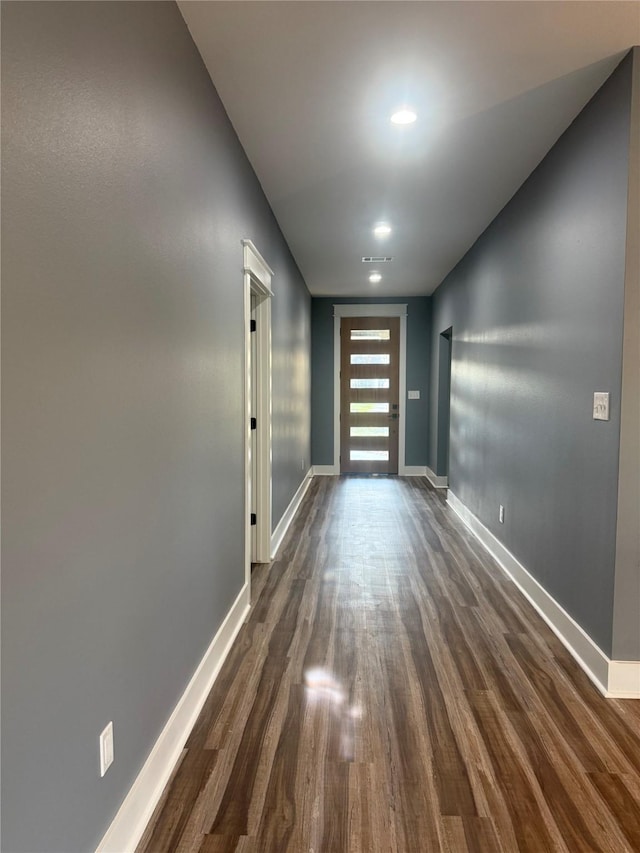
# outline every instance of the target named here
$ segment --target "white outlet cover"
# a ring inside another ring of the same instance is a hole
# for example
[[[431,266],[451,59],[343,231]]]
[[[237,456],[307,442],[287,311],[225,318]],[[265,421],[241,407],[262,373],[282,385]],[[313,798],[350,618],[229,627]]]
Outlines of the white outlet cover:
[[[593,399],[593,419],[607,421],[609,420],[609,392],[594,392]]]
[[[420,391],[418,390],[409,390],[408,393],[408,399],[413,399],[417,400],[420,399]]]
[[[105,728],[101,734],[99,740],[100,766],[100,774],[102,778],[111,764],[113,763],[114,757],[113,722],[111,721]]]

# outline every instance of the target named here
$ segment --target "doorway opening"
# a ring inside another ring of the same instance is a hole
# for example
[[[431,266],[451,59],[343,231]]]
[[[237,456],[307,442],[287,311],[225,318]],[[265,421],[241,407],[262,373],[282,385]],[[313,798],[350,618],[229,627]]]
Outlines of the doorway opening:
[[[271,562],[272,481],[271,466],[271,347],[271,280],[273,273],[250,240],[243,240],[244,256],[245,385],[245,580],[250,583],[251,563]]]
[[[438,401],[436,474],[440,477],[449,477],[450,433],[450,413],[451,379],[452,326],[441,333],[439,337],[438,360]]]
[[[341,473],[342,413],[341,362],[342,358],[341,337],[341,327],[343,318],[377,318],[372,327],[379,328],[376,323],[381,319],[396,319],[399,324],[398,375],[398,396],[390,404],[397,403],[397,410],[391,410],[389,415],[397,411],[397,418],[388,421],[395,421],[394,429],[397,433],[397,460],[394,467],[397,474],[403,476],[415,473],[412,468],[408,468],[405,464],[406,371],[407,335],[407,303],[335,303],[334,308],[334,394],[333,465],[316,466],[315,470],[320,473],[330,475],[337,475]],[[350,414],[350,400],[346,414]],[[372,426],[381,426],[381,424],[372,424]],[[355,423],[349,426],[359,426]]]

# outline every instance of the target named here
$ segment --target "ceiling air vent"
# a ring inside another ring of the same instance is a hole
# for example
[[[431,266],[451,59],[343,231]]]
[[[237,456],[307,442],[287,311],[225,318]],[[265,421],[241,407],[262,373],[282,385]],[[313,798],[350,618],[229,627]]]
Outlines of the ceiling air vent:
[[[365,256],[361,258],[363,263],[381,263],[390,262],[394,259],[389,256]]]

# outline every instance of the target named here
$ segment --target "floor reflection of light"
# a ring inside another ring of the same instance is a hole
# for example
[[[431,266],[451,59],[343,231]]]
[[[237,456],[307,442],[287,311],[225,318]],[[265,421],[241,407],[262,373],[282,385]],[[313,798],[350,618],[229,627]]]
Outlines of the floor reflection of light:
[[[347,761],[355,761],[355,734],[357,722],[363,718],[364,712],[360,705],[345,706],[345,692],[339,680],[327,668],[316,667],[308,669],[304,674],[305,692],[310,704],[323,703],[329,707],[340,720],[340,734],[339,749],[341,759]]]
[[[333,706],[341,706],[345,698],[344,691],[340,683],[330,671],[320,667],[310,669],[305,672],[305,685],[307,689],[308,698],[312,701],[323,701]]]
[[[354,720],[348,716],[343,722],[341,727],[340,744],[340,756],[342,760],[352,762],[355,757],[355,753]]]

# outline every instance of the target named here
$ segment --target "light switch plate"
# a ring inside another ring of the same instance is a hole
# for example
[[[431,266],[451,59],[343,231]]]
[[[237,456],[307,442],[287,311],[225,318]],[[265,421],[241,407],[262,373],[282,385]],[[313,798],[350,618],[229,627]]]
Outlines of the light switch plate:
[[[113,722],[109,723],[100,735],[99,742],[100,768],[100,774],[102,778],[111,764],[113,763],[114,757]]]
[[[609,392],[594,392],[593,399],[593,419],[608,421],[609,419]]]
[[[418,390],[409,390],[408,393],[408,399],[415,400],[420,399],[420,391]]]

